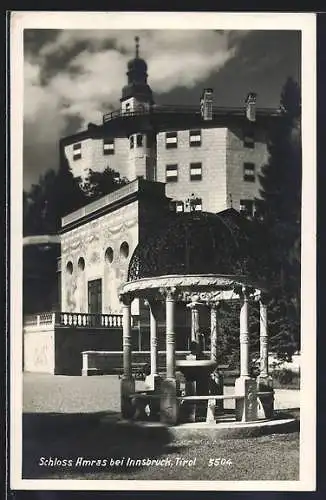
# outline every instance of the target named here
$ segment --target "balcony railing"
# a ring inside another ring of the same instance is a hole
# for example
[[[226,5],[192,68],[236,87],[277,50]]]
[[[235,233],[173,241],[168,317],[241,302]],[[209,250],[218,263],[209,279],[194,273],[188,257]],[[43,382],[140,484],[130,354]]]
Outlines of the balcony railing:
[[[115,110],[109,113],[103,114],[103,124],[117,118],[127,118],[137,116],[156,114],[201,114],[200,106],[192,105],[155,105],[148,109],[144,109],[132,111],[127,111]],[[213,109],[213,117],[216,116],[216,117],[224,115],[237,116],[241,116],[245,115],[245,107],[218,107],[216,105]],[[257,108],[257,113],[261,115],[273,115],[275,116],[280,114],[280,110],[276,108]]]
[[[90,328],[122,328],[122,315],[118,314],[95,314],[72,312],[49,312],[45,313],[42,313],[24,316],[24,329],[38,329],[44,327],[67,327]],[[135,315],[131,317],[131,323],[132,327],[137,327],[139,323],[139,317]]]

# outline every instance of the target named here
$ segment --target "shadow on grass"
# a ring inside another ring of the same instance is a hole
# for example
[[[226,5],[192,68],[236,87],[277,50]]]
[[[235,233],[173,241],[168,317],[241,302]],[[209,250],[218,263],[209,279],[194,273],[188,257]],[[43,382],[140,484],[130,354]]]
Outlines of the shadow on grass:
[[[151,429],[146,430],[127,422],[121,423],[120,414],[111,412],[99,412],[95,413],[76,413],[72,414],[62,413],[23,413],[23,479],[42,479],[61,476],[68,478],[80,477],[84,473],[93,473],[96,480],[96,474],[106,470],[115,473],[126,473],[143,468],[143,464],[139,463],[129,468],[127,464],[128,458],[132,460],[153,459],[159,459],[171,453],[168,446],[173,439],[168,428],[161,426],[155,426],[155,440],[151,434]],[[178,447],[174,446],[172,451],[176,453]],[[92,459],[94,463],[86,462]],[[114,462],[120,460],[119,465]]]

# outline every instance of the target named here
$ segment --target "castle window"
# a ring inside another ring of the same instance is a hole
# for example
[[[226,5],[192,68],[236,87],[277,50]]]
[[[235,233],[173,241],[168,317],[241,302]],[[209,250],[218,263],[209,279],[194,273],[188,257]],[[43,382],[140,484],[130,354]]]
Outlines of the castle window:
[[[84,271],[85,267],[85,261],[83,257],[80,257],[78,261],[78,268],[80,271]]]
[[[191,181],[202,180],[202,163],[198,162],[196,163],[191,163],[190,166],[190,179]]]
[[[184,212],[184,203],[181,201],[176,201],[175,205],[175,209],[177,213]]]
[[[244,163],[243,168],[243,177],[244,181],[251,182],[255,182],[255,165],[252,163]]]
[[[177,139],[178,139],[176,130],[173,132],[166,132],[165,137],[165,144],[167,149],[173,148],[177,148]]]
[[[190,147],[197,147],[201,146],[201,130],[190,130],[189,133],[189,143]]]
[[[121,244],[120,249],[120,256],[124,259],[126,259],[128,257],[129,253],[129,246],[127,242],[125,241]]]
[[[69,260],[66,266],[66,269],[67,273],[71,275],[73,272],[73,263],[70,261]]]
[[[129,138],[130,149],[133,149],[134,147],[134,137],[132,134]]]
[[[166,165],[166,182],[177,182],[178,178],[178,165],[176,164],[169,164],[171,165]]]
[[[240,212],[247,216],[252,216],[253,214],[253,209],[254,207],[253,200],[240,200]]]
[[[196,198],[194,201],[194,210],[197,211],[202,211],[202,199],[200,198]]]
[[[105,260],[107,263],[111,263],[113,262],[114,252],[112,248],[113,247],[108,247],[105,252]]]
[[[73,145],[73,160],[78,160],[82,158],[81,147],[82,149],[82,145],[81,143],[77,143]]]
[[[103,141],[103,154],[106,155],[110,155],[114,154],[115,151],[114,138],[105,138]]]
[[[143,135],[141,134],[137,134],[137,147],[142,147],[143,145]]]
[[[245,148],[249,148],[253,149],[255,146],[254,135],[254,131],[252,130],[246,130],[244,134],[243,144]]]

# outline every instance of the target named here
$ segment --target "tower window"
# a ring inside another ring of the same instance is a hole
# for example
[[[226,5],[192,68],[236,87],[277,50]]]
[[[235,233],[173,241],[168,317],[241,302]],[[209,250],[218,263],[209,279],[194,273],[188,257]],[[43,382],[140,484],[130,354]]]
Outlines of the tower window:
[[[73,160],[78,160],[82,158],[81,147],[82,149],[82,145],[81,143],[77,143],[73,145]]]
[[[103,151],[104,155],[110,155],[114,154],[115,150],[114,138],[105,138],[103,141]]]
[[[178,165],[176,164],[169,164],[171,165],[166,165],[166,182],[177,182],[178,178]]]
[[[189,133],[189,143],[190,147],[196,147],[201,146],[201,130],[190,130]]]
[[[244,135],[243,144],[245,148],[249,148],[253,149],[255,146],[254,131],[252,130],[246,130],[244,133]]]
[[[253,214],[253,209],[254,207],[253,200],[240,200],[240,212],[247,216],[252,216]]]
[[[176,201],[175,205],[175,209],[177,213],[184,212],[184,203],[181,201]]]
[[[244,167],[243,165],[244,171],[244,181],[251,182],[255,182],[255,165],[252,163],[244,163]]]
[[[177,138],[177,133],[176,131],[174,132],[166,132],[165,136],[165,140],[166,148],[168,149],[173,148],[177,148],[177,144],[178,136]]]
[[[191,163],[190,166],[190,180],[193,181],[198,180],[202,180],[202,163],[198,162],[196,163]]]
[[[133,149],[134,147],[134,137],[132,134],[129,138],[130,149]]]
[[[141,134],[137,134],[137,147],[142,147],[143,145],[143,135]]]

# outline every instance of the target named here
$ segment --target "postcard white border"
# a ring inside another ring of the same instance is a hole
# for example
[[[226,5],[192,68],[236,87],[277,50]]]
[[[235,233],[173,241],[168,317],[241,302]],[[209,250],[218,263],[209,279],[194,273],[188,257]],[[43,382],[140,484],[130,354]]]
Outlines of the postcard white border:
[[[10,312],[10,339],[11,343],[10,362],[11,405],[10,412],[11,437],[10,472],[12,489],[31,490],[213,490],[280,491],[314,491],[316,487],[316,278],[316,60],[316,16],[312,13],[245,13],[109,12],[32,12],[14,11],[11,15],[10,51],[11,95],[10,109],[11,123],[11,177],[10,190],[11,198],[10,257],[11,261],[10,274],[11,297]],[[32,480],[22,479],[22,288],[22,184],[23,110],[23,29],[38,29],[134,29],[136,25],[138,29],[169,29],[282,30],[300,30],[302,34],[302,132],[303,158],[302,221],[302,298],[301,329],[302,333],[301,408],[300,456],[300,481],[204,481],[70,480]]]

